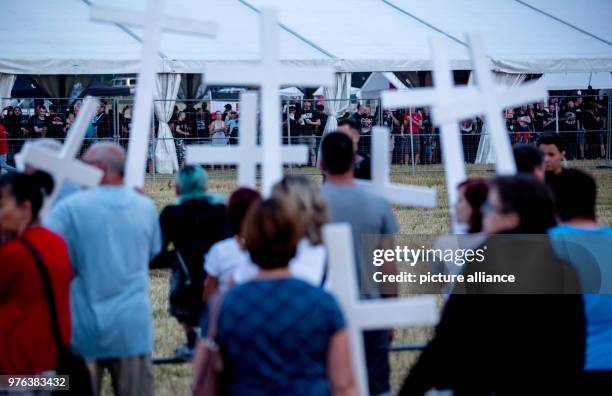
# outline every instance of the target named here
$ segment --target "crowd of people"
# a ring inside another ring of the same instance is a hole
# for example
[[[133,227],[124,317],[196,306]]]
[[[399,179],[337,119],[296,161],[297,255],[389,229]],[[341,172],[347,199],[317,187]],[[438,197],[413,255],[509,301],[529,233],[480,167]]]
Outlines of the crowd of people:
[[[548,132],[560,133],[564,141],[567,159],[594,159],[605,158],[608,148],[608,98],[594,95],[580,95],[574,92],[572,96],[550,96],[547,106],[544,102],[507,109],[504,114],[511,143],[535,143],[540,134]],[[360,136],[359,151],[365,157],[370,156],[372,128],[377,125],[387,126],[391,131],[390,154],[392,164],[411,165],[442,163],[439,129],[433,125],[429,107],[396,110],[371,108],[359,102],[355,110],[347,112],[337,120],[349,120],[358,124]],[[209,112],[207,101],[196,106],[187,101],[181,111],[177,104],[168,122],[175,145],[180,169],[184,164],[186,144],[209,144],[220,146],[237,144],[239,129],[239,104],[226,103],[222,111]],[[64,111],[58,106],[37,105],[33,114],[27,117],[20,107],[6,107],[0,117],[5,132],[0,132],[0,169],[10,170],[14,165],[13,156],[27,140],[41,138],[64,139],[81,106],[78,100]],[[284,104],[282,111],[282,134],[284,144],[302,144],[309,147],[310,153],[308,165],[315,166],[328,116],[325,111],[326,101],[305,100]],[[131,121],[131,107],[127,104],[118,112],[116,121],[111,104],[103,100],[91,121],[86,137],[88,142],[114,140],[127,148]],[[465,161],[470,164],[476,162],[480,139],[486,127],[480,117],[459,122]],[[159,122],[155,116],[148,153],[148,172],[154,172],[155,144]]]
[[[99,187],[72,190],[60,197],[43,221],[39,212],[53,185],[50,174],[28,167],[24,173],[10,172],[0,179],[0,374],[44,374],[56,372],[63,348],[71,344],[86,361],[91,394],[98,395],[107,369],[116,396],[154,394],[153,349],[153,316],[149,291],[149,268],[172,268],[169,311],[185,329],[185,344],[177,347],[176,356],[194,364],[193,395],[206,395],[213,389],[232,395],[359,395],[352,367],[346,318],[328,289],[328,261],[321,228],[328,222],[346,222],[351,226],[358,271],[371,268],[361,261],[361,248],[392,249],[400,226],[390,204],[382,197],[363,191],[353,181],[368,170],[367,159],[360,154],[363,120],[369,114],[362,107],[358,116],[341,121],[339,129],[322,138],[320,165],[325,180],[321,186],[305,176],[284,176],[265,200],[254,190],[239,187],[227,200],[207,190],[207,171],[198,165],[184,165],[176,180],[177,203],[165,207],[159,215],[150,197],[123,184],[125,149],[113,142],[99,142],[88,147],[81,160],[104,172]],[[561,134],[549,133],[539,137],[536,145],[518,144],[514,149],[519,175],[467,180],[458,187],[457,219],[466,233],[480,233],[489,246],[507,259],[495,264],[510,274],[521,269],[546,268],[548,276],[563,272],[565,283],[586,294],[480,295],[450,292],[433,338],[404,379],[399,395],[421,395],[430,389],[453,389],[457,395],[566,394],[594,394],[600,385],[610,386],[612,374],[612,298],[599,292],[610,292],[609,245],[596,238],[612,234],[612,228],[596,223],[597,187],[592,175],[562,166],[566,150]],[[391,395],[389,354],[394,332],[379,328],[364,333],[369,395]],[[512,251],[495,240],[496,235],[550,234],[550,242],[541,254],[528,256],[529,244],[519,236]],[[362,281],[360,298],[369,300],[399,296],[397,286]],[[209,135],[220,131],[223,114],[210,122]],[[394,275],[395,263],[387,260],[380,270]],[[295,116],[309,126],[318,127],[315,117]],[[43,271],[48,274],[53,293],[45,293]],[[178,113],[176,126],[183,131],[184,117]],[[50,313],[49,297],[56,308]],[[468,265],[465,273],[479,269]],[[60,325],[54,337],[54,322]]]

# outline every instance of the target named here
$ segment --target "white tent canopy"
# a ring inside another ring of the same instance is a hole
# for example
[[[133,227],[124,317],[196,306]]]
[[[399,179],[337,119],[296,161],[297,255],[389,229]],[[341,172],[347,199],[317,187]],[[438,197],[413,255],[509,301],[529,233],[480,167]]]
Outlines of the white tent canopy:
[[[361,97],[367,99],[376,99],[380,97],[381,92],[391,89],[406,90],[410,88],[391,72],[373,72],[365,82],[361,89]]]
[[[303,98],[304,94],[299,88],[295,87],[287,87],[279,90],[279,93],[282,98]]]
[[[595,89],[612,89],[612,73],[547,73],[538,80],[549,90],[585,90],[590,85]]]
[[[360,89],[355,87],[351,87],[350,90],[350,96],[355,95],[356,97],[360,97],[361,95],[361,91]],[[322,96],[324,96],[324,86],[320,86],[313,94],[313,97]]]
[[[307,2],[299,0],[166,0],[166,15],[219,21],[219,35],[214,39],[169,33],[163,34],[158,71],[174,73],[203,73],[209,63],[228,62],[253,62],[259,59],[258,10],[267,4],[278,8],[281,26],[280,55],[285,63],[306,65],[331,64],[339,71],[410,71],[431,69],[428,38],[439,35],[446,43],[448,56],[454,69],[470,69],[464,38],[466,30],[481,32],[493,69],[515,73],[581,72],[612,71],[612,37],[608,24],[612,17],[611,1],[605,0],[557,0],[492,1],[488,0],[311,0]],[[137,72],[143,31],[118,25],[94,23],[89,20],[90,0],[4,0],[0,26],[0,33],[5,39],[0,44],[0,73],[21,74],[112,74]],[[147,0],[93,0],[107,6],[143,11]]]

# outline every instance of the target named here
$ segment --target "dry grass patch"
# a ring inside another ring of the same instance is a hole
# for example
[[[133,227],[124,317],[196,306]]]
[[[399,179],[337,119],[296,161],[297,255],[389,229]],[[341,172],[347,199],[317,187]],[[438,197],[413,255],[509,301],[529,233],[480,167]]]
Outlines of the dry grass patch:
[[[448,231],[449,216],[443,172],[440,165],[420,166],[419,171],[415,176],[398,166],[393,167],[392,181],[403,183],[408,183],[436,187],[438,191],[438,207],[433,209],[422,209],[399,207],[393,207],[400,224],[401,234],[440,234]],[[170,356],[176,347],[184,342],[184,335],[178,324],[167,312],[168,290],[168,273],[164,271],[152,271],[150,280],[155,330],[155,356]],[[159,366],[155,368],[155,387],[157,395],[188,395],[191,378],[191,365],[183,365]],[[598,180],[599,192],[599,202],[597,210],[600,222],[608,224],[612,224],[612,171],[608,170],[588,169]],[[174,184],[173,179],[159,179],[147,181],[146,191],[155,202],[159,210],[175,201]],[[392,384],[397,386],[418,357],[418,353],[409,352],[391,353],[392,373]],[[210,171],[209,191],[228,195],[235,187],[235,171]],[[415,343],[426,342],[432,335],[432,328],[412,328],[399,330],[396,334],[396,343]],[[484,166],[469,166],[469,175],[486,177],[494,175]],[[319,181],[322,179],[313,168],[298,168],[290,172],[307,174]],[[108,382],[105,387],[105,394],[110,395]]]

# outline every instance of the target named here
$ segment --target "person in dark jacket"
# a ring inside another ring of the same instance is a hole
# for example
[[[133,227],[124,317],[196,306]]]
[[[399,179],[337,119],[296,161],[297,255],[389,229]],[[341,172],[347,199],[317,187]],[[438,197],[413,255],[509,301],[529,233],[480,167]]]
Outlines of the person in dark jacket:
[[[226,207],[222,199],[206,192],[208,177],[206,172],[200,165],[188,165],[181,170],[177,177],[176,191],[178,196],[178,204],[165,207],[159,216],[162,233],[162,253],[152,262],[152,268],[172,267],[170,299],[170,313],[183,325],[188,343],[176,351],[177,356],[190,358],[197,339],[197,327],[204,305],[202,296],[205,276],[203,259],[205,255],[213,244],[230,236]],[[172,243],[174,250],[168,250]]]
[[[555,224],[553,199],[546,186],[530,175],[497,177],[491,185],[485,206],[484,229],[490,236],[483,246],[487,246],[484,262],[475,265],[467,264],[463,274],[467,276],[478,272],[516,274],[517,284],[507,285],[483,283],[456,287],[445,307],[434,336],[403,383],[400,395],[422,395],[430,389],[452,389],[455,396],[552,394],[556,395],[577,394],[574,388],[585,361],[585,316],[578,278],[574,269],[556,257],[548,240],[542,235],[525,235],[530,234],[543,234]]]

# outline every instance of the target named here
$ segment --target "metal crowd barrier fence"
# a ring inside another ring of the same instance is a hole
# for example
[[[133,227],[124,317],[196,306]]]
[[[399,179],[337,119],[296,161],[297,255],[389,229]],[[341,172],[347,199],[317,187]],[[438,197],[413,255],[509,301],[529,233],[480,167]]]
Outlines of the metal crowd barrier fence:
[[[377,99],[363,99],[358,103],[370,107],[371,117],[366,117],[359,147],[361,153],[371,153],[371,125],[386,125],[392,127],[392,138],[389,144],[391,162],[394,166],[392,171],[398,173],[441,172],[443,167],[422,166],[441,163],[440,138],[436,132],[425,133],[422,128],[418,134],[406,133],[414,128],[413,117],[415,110],[408,109],[395,111],[392,116],[382,109]],[[554,113],[554,122],[546,125],[547,131],[559,133],[562,137],[568,160],[585,159],[577,165],[586,167],[612,166],[610,156],[612,103],[607,95],[594,97],[583,95],[583,109],[597,110],[599,129],[569,128],[565,118],[569,104],[576,96],[549,96],[549,107]],[[23,100],[12,98],[7,100],[12,104],[22,104],[20,117],[7,117],[8,110],[4,109],[2,121],[5,125],[8,133],[8,165],[14,165],[13,158],[24,142],[45,137],[63,140],[67,129],[73,120],[76,102],[63,98],[38,98]],[[217,99],[211,102],[199,100],[174,100],[174,106],[166,106],[169,101],[156,101],[164,110],[170,129],[175,132],[172,139],[180,157],[183,148],[192,144],[212,144],[210,124],[218,115],[215,111],[226,111],[225,105],[231,105],[231,112],[240,109],[236,98]],[[113,141],[127,147],[130,126],[133,97],[121,98],[100,98],[106,102],[101,117],[97,121],[93,137],[85,139],[84,149],[96,141],[105,140]],[[303,112],[304,100],[294,99],[283,101],[283,144],[306,144],[311,147],[310,166],[315,164],[323,126],[309,128],[299,124],[299,116],[291,116],[290,106],[294,105]],[[478,151],[485,128],[481,122],[468,122],[463,127],[467,126],[461,136],[465,160],[469,164],[478,163]],[[155,153],[157,146],[163,139],[153,138],[149,147],[148,177],[152,179],[174,177],[158,173],[156,168]],[[510,143],[534,143],[542,132],[507,132]],[[227,144],[237,144],[239,137],[238,112],[230,123]],[[315,110],[317,105],[330,106],[338,101],[328,100],[310,100]],[[157,137],[159,122],[155,117],[152,121],[152,134]],[[187,130],[190,134],[179,139],[176,130],[177,126]],[[521,111],[533,112],[543,110],[537,106],[525,106]],[[46,104],[41,117],[37,121],[38,104]],[[345,101],[345,107],[356,109],[357,103]],[[493,164],[482,164],[484,169],[493,169]],[[287,165],[287,171],[291,172],[296,167]],[[509,117],[513,112],[507,111]],[[353,117],[360,120],[364,117]],[[315,169],[312,173],[319,174]]]
[[[392,173],[409,173],[413,175],[424,172],[443,172],[443,166],[428,166],[442,163],[442,153],[440,149],[440,134],[421,134],[392,134],[389,144]],[[567,131],[559,132],[566,150],[566,158],[572,165],[585,168],[606,167],[611,166],[612,130],[599,130],[597,131]],[[159,174],[156,165],[156,147],[165,140],[172,140],[179,167],[183,165],[185,151],[188,146],[197,144],[218,145],[220,140],[207,135],[181,138],[151,139],[148,150],[147,177],[151,180],[174,178],[173,174]],[[316,169],[318,150],[322,136],[283,136],[283,145],[307,144],[311,149],[307,164],[299,166],[293,165],[285,165],[285,170],[290,173],[299,168],[306,167],[311,169],[299,169],[300,173],[317,175],[321,173]],[[484,135],[480,133],[461,134],[461,141],[466,164],[474,164],[473,170],[493,170],[495,165],[478,162],[478,152]],[[39,140],[43,137],[14,138],[10,133],[7,139],[8,153],[6,163],[10,166],[15,166],[14,155],[19,152],[25,142]],[[511,143],[519,143],[536,144],[538,137],[545,132],[508,132],[508,138]],[[112,136],[100,138],[86,138],[81,149],[81,154],[94,143],[105,141],[115,142],[127,149],[129,138]],[[358,152],[363,155],[371,155],[371,134],[367,133],[361,136]],[[238,131],[232,135],[228,135],[225,140],[227,145],[237,144],[239,140]],[[210,178],[224,178],[223,173],[215,172]],[[228,171],[236,166],[226,166],[222,169]],[[62,143],[64,138],[51,136]]]

